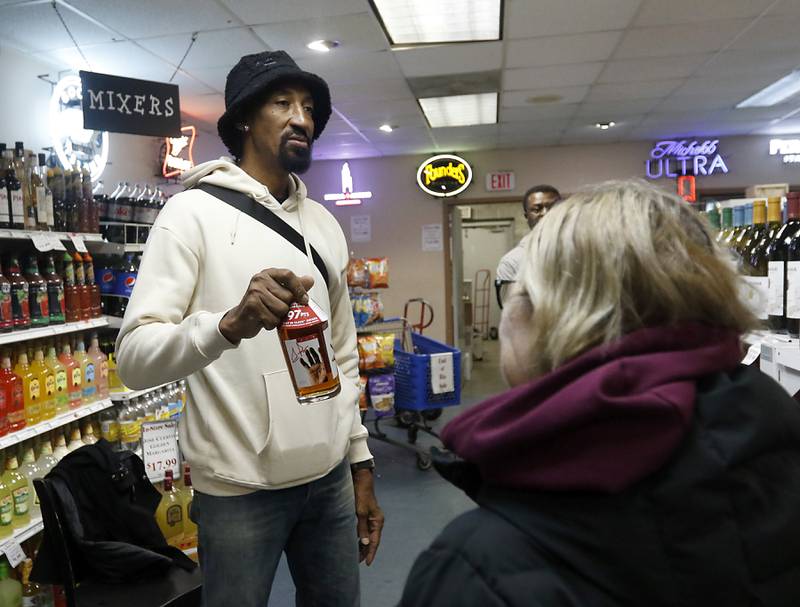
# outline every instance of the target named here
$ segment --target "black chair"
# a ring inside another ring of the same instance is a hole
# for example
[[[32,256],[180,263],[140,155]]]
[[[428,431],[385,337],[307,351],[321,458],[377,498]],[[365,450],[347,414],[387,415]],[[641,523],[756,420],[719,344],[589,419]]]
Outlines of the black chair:
[[[201,603],[201,590],[202,580],[199,567],[190,573],[174,566],[164,577],[132,583],[118,584],[92,580],[86,580],[76,583],[73,570],[68,543],[63,522],[64,517],[50,480],[44,479],[34,479],[34,486],[39,498],[45,531],[53,542],[53,548],[57,558],[60,576],[64,582],[67,607],[199,607]]]

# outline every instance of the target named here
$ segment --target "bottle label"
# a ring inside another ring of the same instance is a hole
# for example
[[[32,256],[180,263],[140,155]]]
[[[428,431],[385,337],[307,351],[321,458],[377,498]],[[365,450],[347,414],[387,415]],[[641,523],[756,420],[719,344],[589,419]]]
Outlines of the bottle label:
[[[47,397],[51,397],[55,392],[55,386],[56,382],[55,380],[55,376],[51,374],[47,374],[45,381],[45,393]]]
[[[38,400],[41,395],[41,388],[40,383],[38,379],[32,379],[29,384],[29,398],[32,400]]]
[[[31,318],[36,320],[43,319],[48,319],[49,315],[49,306],[48,297],[45,289],[43,289],[41,285],[31,282],[29,285],[29,300],[30,304]]]
[[[47,191],[45,199],[46,219],[47,225],[51,228],[53,228],[55,223],[54,210],[54,203],[52,193],[48,192]]]
[[[182,507],[179,505],[173,505],[168,508],[166,514],[166,521],[169,526],[173,527],[182,523],[183,518]]]
[[[66,393],[67,389],[67,374],[66,370],[59,369],[55,375],[55,388],[57,393]]]
[[[49,315],[52,322],[63,322],[66,313],[64,288],[63,284],[54,281],[48,284],[48,292],[47,296],[49,308]]]
[[[17,324],[22,324],[30,320],[29,293],[27,283],[23,283],[15,286],[11,291],[12,303],[12,312],[14,319]]]
[[[24,486],[13,491],[14,513],[15,515],[20,516],[25,515],[29,509],[29,501],[30,495],[28,486]]]
[[[12,495],[10,493],[0,498],[0,526],[8,526],[12,524],[13,519],[14,503]]]
[[[82,374],[80,368],[77,367],[72,370],[72,385],[80,387],[82,384]]]
[[[11,199],[12,221],[14,223],[24,223],[24,202],[22,190],[11,190]]]
[[[8,191],[4,187],[0,189],[0,222],[6,223],[10,223],[9,202]]]
[[[800,261],[788,261],[786,269],[786,300],[787,318],[796,319],[800,319]]]
[[[90,363],[86,365],[85,375],[87,384],[93,384],[95,381],[95,371],[94,364]]]
[[[109,372],[108,364],[107,360],[103,360],[100,365],[100,378],[103,380],[107,380],[108,376],[108,370]]]
[[[0,286],[0,326],[7,326],[13,322],[12,297],[12,293],[11,284],[7,282],[3,282]]]
[[[784,265],[784,261],[769,261],[768,266],[769,296],[768,311],[769,315],[782,317],[784,312],[784,292],[785,286]]]
[[[119,422],[119,435],[122,443],[134,443],[139,441],[141,432],[140,422],[137,420],[128,420]]]
[[[23,596],[22,599],[22,604],[21,602],[22,607],[39,607],[45,604],[41,603],[38,596]]]
[[[19,381],[14,384],[12,391],[12,398],[13,402],[12,405],[14,409],[21,411],[24,409],[24,394],[22,385],[20,381]]]
[[[742,276],[741,295],[742,299],[758,319],[765,320],[768,318],[769,283],[769,277]]]
[[[105,420],[101,422],[101,436],[106,440],[113,443],[120,439],[120,428],[119,423],[115,420]]]

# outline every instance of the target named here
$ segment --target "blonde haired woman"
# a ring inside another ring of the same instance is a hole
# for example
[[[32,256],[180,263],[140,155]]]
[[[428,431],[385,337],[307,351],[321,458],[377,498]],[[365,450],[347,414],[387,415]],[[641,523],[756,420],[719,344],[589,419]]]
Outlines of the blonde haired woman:
[[[618,181],[590,187],[553,208],[534,229],[518,284],[506,307],[501,324],[501,362],[510,390],[477,406],[452,421],[443,431],[444,444],[458,457],[437,456],[437,469],[474,498],[480,507],[455,519],[418,559],[409,576],[401,605],[407,607],[657,606],[796,607],[800,600],[800,406],[778,385],[755,368],[741,366],[740,336],[758,323],[737,296],[738,278],[724,253],[717,247],[704,220],[679,198],[640,181]]]

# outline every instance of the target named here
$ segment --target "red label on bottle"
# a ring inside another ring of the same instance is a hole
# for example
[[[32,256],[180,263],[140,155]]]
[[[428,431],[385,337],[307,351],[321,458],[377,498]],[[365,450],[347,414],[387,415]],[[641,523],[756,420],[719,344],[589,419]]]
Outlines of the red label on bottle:
[[[322,311],[313,301],[309,300],[308,306],[297,303],[291,304],[290,309],[285,318],[281,326],[285,328],[294,329],[311,327],[328,320]]]

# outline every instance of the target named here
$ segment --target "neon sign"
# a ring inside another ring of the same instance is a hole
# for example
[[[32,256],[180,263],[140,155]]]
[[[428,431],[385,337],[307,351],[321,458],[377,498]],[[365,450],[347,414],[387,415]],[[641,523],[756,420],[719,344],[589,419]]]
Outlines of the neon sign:
[[[341,206],[360,205],[362,200],[372,198],[372,192],[368,191],[358,192],[354,192],[353,179],[348,162],[344,162],[341,170],[342,188],[342,193],[333,193],[324,195],[324,200],[329,201],[336,201],[336,206]]]
[[[192,169],[195,165],[193,158],[193,147],[196,135],[196,130],[194,126],[181,127],[181,132],[186,134],[179,137],[166,137],[166,148],[164,160],[162,168],[162,175],[166,178],[176,177],[186,171]]]
[[[692,175],[684,175],[677,178],[677,187],[678,195],[688,202],[693,203],[697,201],[696,190],[696,178]]]
[[[49,108],[51,136],[54,149],[60,162],[64,168],[78,169],[86,166],[90,169],[92,181],[98,180],[106,165],[109,152],[109,134],[105,131],[85,129],[82,110],[82,86],[80,78],[74,75],[68,75],[61,79],[55,86],[51,96]]]
[[[717,172],[726,174],[730,171],[718,151],[719,139],[702,141],[668,140],[657,142],[650,151],[650,157],[646,162],[646,176],[651,179],[657,179],[662,177],[675,178],[688,175],[701,176],[711,175]]]
[[[800,139],[780,139],[776,138],[769,141],[769,154],[772,156],[778,155],[782,156],[783,163],[787,164],[800,163]]]
[[[453,155],[445,154],[431,157],[421,163],[417,172],[417,183],[424,192],[436,197],[448,197],[457,195],[467,189],[472,181],[473,174],[471,166],[463,158]]]

